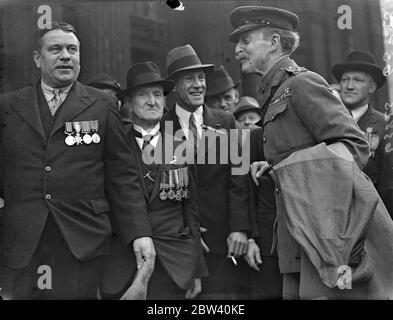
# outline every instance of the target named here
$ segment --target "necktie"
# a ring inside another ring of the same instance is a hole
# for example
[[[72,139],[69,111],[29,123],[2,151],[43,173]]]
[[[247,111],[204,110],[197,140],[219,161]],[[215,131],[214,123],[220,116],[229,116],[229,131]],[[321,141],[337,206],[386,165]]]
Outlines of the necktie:
[[[189,122],[189,140],[193,142],[196,147],[198,144],[199,137],[198,136],[198,132],[196,124],[196,121],[194,116],[192,112],[190,115]]]
[[[142,150],[144,150],[146,146],[150,144],[150,142],[153,138],[154,136],[149,134],[147,135],[146,135],[142,138],[143,140]]]
[[[60,106],[62,102],[60,95],[61,91],[59,88],[58,90],[54,89],[53,91],[53,95],[52,99],[48,101],[49,108],[52,115],[53,116],[56,112],[57,110]]]
[[[150,144],[151,140],[161,132],[159,131],[158,131],[154,134],[153,135],[149,134],[142,136],[141,132],[138,131],[134,129],[134,136],[137,138],[143,139],[142,149],[143,151],[145,147]]]

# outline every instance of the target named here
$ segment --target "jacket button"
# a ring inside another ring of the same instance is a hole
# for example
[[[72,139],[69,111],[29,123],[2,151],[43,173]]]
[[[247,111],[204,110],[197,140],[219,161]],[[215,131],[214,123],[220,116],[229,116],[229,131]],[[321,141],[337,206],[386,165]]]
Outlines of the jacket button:
[[[277,193],[281,192],[280,191],[280,190],[277,186],[275,189],[276,194]]]
[[[263,141],[265,144],[267,140],[266,137],[263,137]]]
[[[50,200],[52,198],[51,194],[46,194],[45,197],[46,200]]]
[[[51,171],[51,167],[50,166],[46,166],[45,169],[45,171],[50,172]]]

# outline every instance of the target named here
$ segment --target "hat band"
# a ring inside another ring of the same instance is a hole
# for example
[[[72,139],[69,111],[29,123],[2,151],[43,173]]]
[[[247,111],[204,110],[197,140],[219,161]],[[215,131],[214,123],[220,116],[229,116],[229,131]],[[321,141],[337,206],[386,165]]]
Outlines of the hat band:
[[[194,55],[188,55],[190,56],[185,56],[176,60],[168,66],[168,75],[171,75],[178,70],[184,68],[188,67],[201,65],[201,61],[199,60],[198,56]]]
[[[242,19],[239,23],[237,27],[241,26],[242,25],[249,24],[264,25],[268,26],[273,25],[271,22],[261,17],[254,17],[252,18],[248,18]]]
[[[144,73],[136,75],[133,79],[130,84],[127,85],[128,88],[134,87],[138,86],[155,82],[159,81],[163,81],[163,80],[159,74],[152,72],[148,73]]]

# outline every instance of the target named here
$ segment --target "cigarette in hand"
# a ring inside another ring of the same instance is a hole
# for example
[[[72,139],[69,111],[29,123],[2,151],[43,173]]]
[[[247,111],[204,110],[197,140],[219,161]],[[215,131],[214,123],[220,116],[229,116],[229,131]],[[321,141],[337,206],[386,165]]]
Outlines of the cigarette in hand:
[[[236,267],[238,264],[234,256],[231,256],[232,261]]]

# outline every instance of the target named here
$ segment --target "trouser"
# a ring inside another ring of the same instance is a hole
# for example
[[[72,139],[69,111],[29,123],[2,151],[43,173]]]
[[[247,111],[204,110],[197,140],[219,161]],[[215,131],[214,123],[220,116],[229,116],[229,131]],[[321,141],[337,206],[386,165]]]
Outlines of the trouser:
[[[202,293],[199,297],[199,299],[212,300],[210,299],[223,300],[249,299],[251,291],[250,284],[250,269],[243,257],[237,259],[238,266],[234,265],[231,259],[229,259],[224,255],[219,255],[209,252],[211,253],[205,253],[205,260],[207,264],[209,272],[209,276],[202,279]]]
[[[8,268],[3,268],[4,275],[3,276],[4,286],[2,292],[5,297],[14,299],[96,299],[98,284],[102,272],[103,264],[103,256],[96,257],[85,261],[77,260],[71,252],[52,216],[49,215],[38,245],[29,263],[26,267],[18,269]]]

